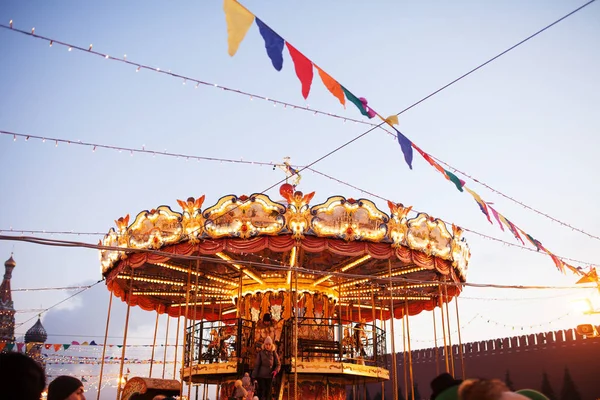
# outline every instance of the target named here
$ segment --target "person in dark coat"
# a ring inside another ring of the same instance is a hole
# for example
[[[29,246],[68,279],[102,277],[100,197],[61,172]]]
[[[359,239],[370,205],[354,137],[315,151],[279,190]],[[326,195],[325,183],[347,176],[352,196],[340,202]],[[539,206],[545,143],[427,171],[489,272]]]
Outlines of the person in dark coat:
[[[258,381],[258,387],[257,394],[260,400],[271,400],[272,390],[272,383],[280,368],[280,363],[278,355],[274,348],[272,339],[269,335],[264,341],[262,349],[257,354],[254,365],[252,377]]]

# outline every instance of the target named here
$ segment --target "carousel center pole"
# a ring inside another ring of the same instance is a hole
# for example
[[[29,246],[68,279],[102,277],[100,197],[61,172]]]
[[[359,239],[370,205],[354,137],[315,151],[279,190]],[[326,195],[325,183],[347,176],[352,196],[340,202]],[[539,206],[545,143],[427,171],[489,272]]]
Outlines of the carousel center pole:
[[[97,396],[97,400],[99,400],[102,386],[103,373],[105,362],[105,357],[107,342],[110,318],[112,306],[113,292],[111,292],[110,295],[107,316],[106,328],[105,332],[103,348],[102,353],[101,365],[100,370]]]

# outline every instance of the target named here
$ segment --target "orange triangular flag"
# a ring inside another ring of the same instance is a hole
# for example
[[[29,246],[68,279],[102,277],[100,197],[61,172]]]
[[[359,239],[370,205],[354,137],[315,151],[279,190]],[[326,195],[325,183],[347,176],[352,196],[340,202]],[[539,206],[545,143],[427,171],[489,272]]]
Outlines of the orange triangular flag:
[[[330,93],[336,97],[340,102],[345,107],[345,97],[342,89],[340,84],[334,79],[320,68],[318,66],[314,65],[318,72],[321,79],[323,83]]]
[[[62,348],[62,344],[55,344],[53,345],[54,351],[57,351],[61,349]]]

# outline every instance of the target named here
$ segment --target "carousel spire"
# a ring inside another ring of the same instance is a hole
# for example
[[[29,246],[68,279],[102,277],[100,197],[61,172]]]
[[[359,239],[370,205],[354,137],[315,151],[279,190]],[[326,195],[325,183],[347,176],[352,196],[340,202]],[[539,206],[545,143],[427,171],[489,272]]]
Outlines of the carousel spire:
[[[0,341],[5,341],[10,342],[14,341],[15,317],[15,311],[12,297],[10,281],[12,276],[12,272],[16,265],[11,253],[10,258],[5,263],[5,272],[2,283],[0,286]]]

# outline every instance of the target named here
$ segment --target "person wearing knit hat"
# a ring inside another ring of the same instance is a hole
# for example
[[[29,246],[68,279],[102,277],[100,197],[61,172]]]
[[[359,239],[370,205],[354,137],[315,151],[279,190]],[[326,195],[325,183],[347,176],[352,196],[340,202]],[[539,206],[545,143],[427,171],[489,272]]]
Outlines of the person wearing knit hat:
[[[535,390],[529,389],[521,389],[516,392],[532,400],[549,400],[549,398],[543,394]]]
[[[263,344],[263,348],[256,355],[252,377],[258,381],[258,395],[261,400],[271,400],[272,384],[273,380],[279,371],[280,369],[280,363],[278,355],[274,348],[272,340],[270,336],[267,336]]]
[[[86,400],[84,393],[83,383],[79,379],[69,376],[59,376],[50,383],[48,387],[48,391],[47,400]]]

